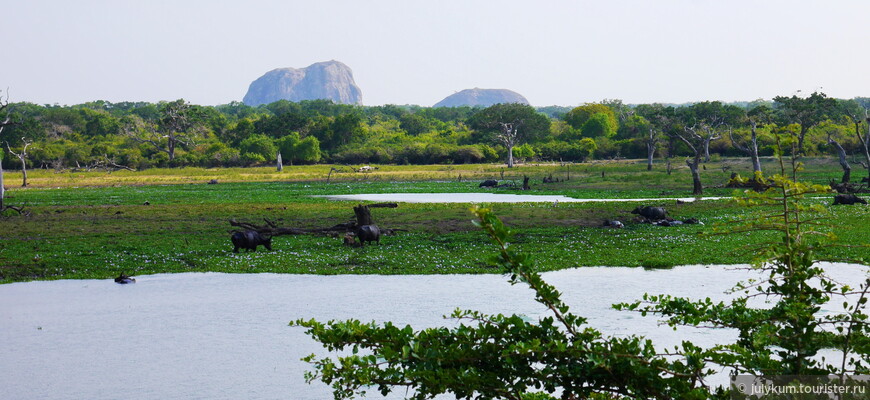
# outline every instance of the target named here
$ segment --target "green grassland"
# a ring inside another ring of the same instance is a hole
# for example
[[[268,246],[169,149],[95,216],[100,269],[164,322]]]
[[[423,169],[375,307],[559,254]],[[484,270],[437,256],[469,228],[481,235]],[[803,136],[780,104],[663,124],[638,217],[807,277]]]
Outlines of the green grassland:
[[[569,165],[524,165],[510,170],[496,165],[382,166],[372,173],[356,173],[346,166],[328,176],[331,166],[293,166],[279,173],[272,168],[206,169],[180,169],[104,172],[79,172],[29,171],[30,188],[14,188],[18,173],[6,171],[7,203],[26,207],[31,215],[22,217],[9,210],[0,219],[0,282],[70,278],[109,278],[122,272],[132,275],[172,272],[210,271],[243,273],[380,274],[495,273],[488,261],[494,250],[484,235],[473,226],[468,204],[402,204],[396,209],[372,209],[379,226],[402,230],[395,235],[382,238],[380,246],[352,247],[344,245],[341,238],[311,235],[278,236],[273,239],[273,251],[232,254],[229,219],[259,223],[266,217],[285,227],[318,228],[352,220],[355,202],[333,201],[314,196],[330,194],[460,192],[494,191],[477,187],[481,179],[501,179],[521,185],[523,175],[531,177],[532,189],[524,194],[560,194],[581,198],[658,198],[642,204],[665,206],[674,218],[699,218],[704,224],[665,228],[632,222],[630,211],[641,202],[491,204],[495,212],[518,233],[511,245],[534,255],[541,269],[550,270],[582,266],[665,266],[689,264],[728,264],[749,262],[753,254],[746,246],[776,238],[769,234],[711,235],[714,227],[738,219],[751,218],[764,210],[742,208],[729,199],[679,204],[668,198],[689,196],[691,181],[687,170],[677,165],[670,176],[660,164],[652,172],[636,161],[614,161]],[[826,220],[845,245],[870,244],[870,206],[830,207]],[[746,159],[724,159],[709,163],[703,175],[707,196],[732,196],[735,190],[722,187],[732,172],[749,175]],[[839,178],[840,172],[834,160],[812,158],[798,178],[820,184]],[[868,248],[842,247],[832,256],[870,258]],[[626,222],[625,229],[612,229],[599,226],[606,217]],[[831,203],[831,195],[807,200],[826,205]],[[566,180],[555,183],[541,183],[547,175]],[[518,189],[500,188],[497,193],[519,193]],[[764,165],[772,172],[772,160]],[[215,178],[219,184],[205,184]]]

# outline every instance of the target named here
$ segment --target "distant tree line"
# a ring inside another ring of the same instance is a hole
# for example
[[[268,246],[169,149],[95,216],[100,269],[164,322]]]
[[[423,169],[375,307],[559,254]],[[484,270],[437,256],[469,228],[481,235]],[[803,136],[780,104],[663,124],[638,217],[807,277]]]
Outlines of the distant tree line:
[[[8,152],[19,153],[27,143],[27,168],[91,168],[110,165],[137,169],[186,166],[219,167],[273,165],[280,154],[284,164],[338,163],[416,164],[545,161],[583,162],[590,159],[647,158],[651,169],[655,158],[684,159],[693,171],[713,156],[743,156],[756,158],[773,154],[772,133],[792,132],[798,143],[798,151],[805,155],[833,155],[867,165],[868,131],[867,121],[868,97],[840,101],[815,92],[808,97],[780,96],[768,101],[728,104],[712,101],[679,106],[658,104],[626,105],[615,99],[572,108],[555,106],[539,108],[516,104],[502,104],[486,107],[357,106],[336,104],[326,100],[294,102],[284,101],[253,107],[237,102],[216,106],[195,106],[183,100],[155,103],[98,101],[68,106],[9,103],[0,119],[15,122],[0,133],[0,145]],[[7,157],[8,168],[21,168],[19,157]]]

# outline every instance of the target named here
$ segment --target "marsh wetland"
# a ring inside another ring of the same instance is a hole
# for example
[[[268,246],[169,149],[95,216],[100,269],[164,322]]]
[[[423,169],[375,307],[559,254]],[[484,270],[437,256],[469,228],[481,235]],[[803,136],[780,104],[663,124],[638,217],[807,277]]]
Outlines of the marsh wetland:
[[[328,184],[325,180],[326,167],[287,167],[283,176],[267,168],[216,170],[194,169],[104,173],[57,173],[45,170],[31,171],[31,188],[7,190],[7,202],[26,206],[29,217],[6,213],[1,219],[0,282],[54,279],[105,279],[124,273],[131,275],[190,272],[342,274],[420,274],[497,273],[487,261],[493,250],[485,236],[471,222],[470,203],[400,203],[396,209],[375,209],[372,214],[380,226],[399,230],[395,235],[384,237],[379,246],[356,248],[343,245],[341,238],[319,235],[275,236],[272,250],[232,254],[229,219],[261,223],[265,218],[287,227],[316,228],[352,220],[352,207],[365,201],[334,201],[322,196],[335,195],[449,193],[549,196],[565,196],[575,199],[647,199],[643,201],[487,203],[517,234],[513,243],[520,251],[537,254],[537,262],[544,271],[586,266],[641,266],[656,267],[695,264],[732,264],[749,262],[753,253],[742,248],[760,240],[764,234],[710,235],[716,225],[750,217],[761,210],[746,209],[729,200],[736,190],[722,187],[728,176],[720,166],[729,165],[740,172],[741,159],[729,159],[709,166],[706,196],[726,198],[678,204],[675,198],[687,197],[687,171],[647,171],[637,162],[607,162],[569,165],[529,165],[507,170],[496,165],[443,166],[383,166],[376,172],[364,174],[334,174]],[[828,219],[845,245],[870,243],[868,206],[830,206],[830,195],[808,200],[827,207]],[[666,228],[632,222],[631,210],[641,204],[664,206],[673,218],[698,218],[703,224]],[[802,178],[821,183],[837,175],[836,166],[826,159],[810,160]],[[509,187],[493,189],[478,188],[478,183],[490,177],[506,183],[521,182],[523,175],[534,177],[529,191]],[[855,258],[868,256],[866,248],[841,248],[846,255]],[[605,218],[625,221],[625,229],[602,228]],[[558,183],[541,184],[540,177],[549,175],[571,177]],[[7,182],[15,181],[15,173],[7,173]],[[214,178],[219,184],[206,184]]]
[[[721,235],[715,231],[739,219],[750,219],[765,211],[741,207],[728,197],[736,192],[721,185],[727,174],[710,169],[706,200],[686,199],[686,173],[647,172],[629,161],[570,166],[523,166],[504,173],[498,166],[431,166],[427,168],[384,166],[374,173],[331,176],[327,183],[314,167],[286,168],[283,176],[266,169],[143,171],[136,173],[32,173],[33,187],[9,190],[8,200],[26,207],[27,215],[6,213],[1,217],[0,278],[0,316],[4,321],[0,362],[8,372],[0,381],[14,395],[52,399],[113,398],[123,391],[147,398],[278,398],[321,399],[331,396],[323,383],[306,384],[301,375],[311,367],[299,358],[312,353],[325,355],[320,345],[286,323],[297,318],[376,320],[423,327],[455,325],[442,317],[458,307],[493,313],[518,313],[534,320],[548,314],[525,287],[509,285],[490,260],[495,251],[488,237],[472,224],[471,203],[491,207],[515,232],[511,247],[532,255],[549,280],[565,293],[566,301],[595,328],[615,336],[638,334],[670,346],[686,339],[705,346],[733,341],[733,331],[683,328],[677,333],[651,319],[609,308],[613,303],[634,301],[648,292],[727,299],[726,290],[755,273],[739,267],[753,259],[752,245],[770,237],[761,232]],[[301,234],[274,237],[272,251],[232,253],[229,219],[258,222],[268,219],[283,227],[316,228],[352,220],[355,204],[397,200],[399,207],[371,209],[380,226],[398,230],[375,245],[352,248],[334,236]],[[829,195],[806,200],[827,209],[827,220],[846,246],[870,243],[866,228],[870,212],[865,205],[831,207]],[[702,224],[661,227],[638,222],[630,211],[638,205],[661,205],[675,219],[698,218]],[[527,192],[508,186],[524,177],[566,172],[574,170],[570,180],[547,184],[535,182]],[[864,280],[868,268],[854,263],[829,266],[845,282]],[[823,160],[810,164],[804,178],[821,183],[837,172]],[[839,247],[838,257],[867,258],[867,247]],[[123,273],[139,278],[134,285],[116,285],[111,278]],[[507,186],[494,189],[478,188],[479,181],[496,177]],[[624,229],[602,227],[605,218],[625,221]],[[523,202],[501,202],[512,196],[525,196]],[[460,202],[434,202],[462,195]]]

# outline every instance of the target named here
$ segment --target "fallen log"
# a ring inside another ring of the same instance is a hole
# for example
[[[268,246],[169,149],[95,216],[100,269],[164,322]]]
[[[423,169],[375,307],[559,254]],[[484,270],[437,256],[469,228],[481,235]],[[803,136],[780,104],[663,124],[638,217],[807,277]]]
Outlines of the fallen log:
[[[241,228],[241,230],[230,230],[229,233],[232,233],[247,230],[255,231],[261,234],[273,236],[309,234],[317,234],[333,236],[345,235],[349,234],[356,235],[357,228],[364,225],[375,225],[369,208],[398,208],[398,203],[375,203],[377,204],[359,205],[354,207],[355,220],[336,224],[332,226],[323,228],[307,228],[284,227],[280,226],[274,221],[264,218],[265,224],[258,224],[247,222],[241,222],[234,219],[229,220],[230,225],[236,227]],[[381,233],[385,235],[392,235],[396,232],[403,231],[407,231],[402,229],[381,229]]]

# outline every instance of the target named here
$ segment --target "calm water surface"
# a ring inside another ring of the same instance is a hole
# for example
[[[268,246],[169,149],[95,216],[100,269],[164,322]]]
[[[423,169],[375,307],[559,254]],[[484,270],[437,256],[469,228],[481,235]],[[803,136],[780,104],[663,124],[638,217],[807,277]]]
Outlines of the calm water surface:
[[[296,318],[386,320],[421,327],[453,324],[442,317],[458,307],[492,313],[521,313],[533,318],[546,314],[525,286],[508,284],[503,276],[492,275],[363,276],[316,276],[306,275],[192,273],[139,276],[135,285],[119,285],[109,280],[70,280],[0,285],[0,398],[14,399],[332,399],[331,392],[324,384],[305,384],[302,373],[310,368],[298,359],[311,353],[326,354],[300,329],[286,326]],[[674,331],[658,326],[655,318],[610,309],[610,304],[639,299],[644,292],[725,299],[723,292],[751,272],[716,266],[692,266],[654,272],[636,268],[585,268],[546,273],[544,278],[562,291],[573,312],[589,318],[589,325],[615,335],[643,334],[653,339],[659,346],[676,345],[687,338],[702,346],[734,339],[733,332],[711,329]],[[859,281],[865,279],[867,267],[832,264],[830,271],[845,280]],[[368,397],[380,398],[374,391]]]
[[[329,195],[315,197],[324,197],[334,200],[391,202],[422,203],[510,203],[533,202],[609,202],[672,201],[679,200],[688,202],[698,200],[694,197],[686,198],[625,199],[581,199],[558,195],[531,195],[488,193],[384,193],[380,194]],[[715,200],[722,199],[721,197],[704,197],[699,200]]]

